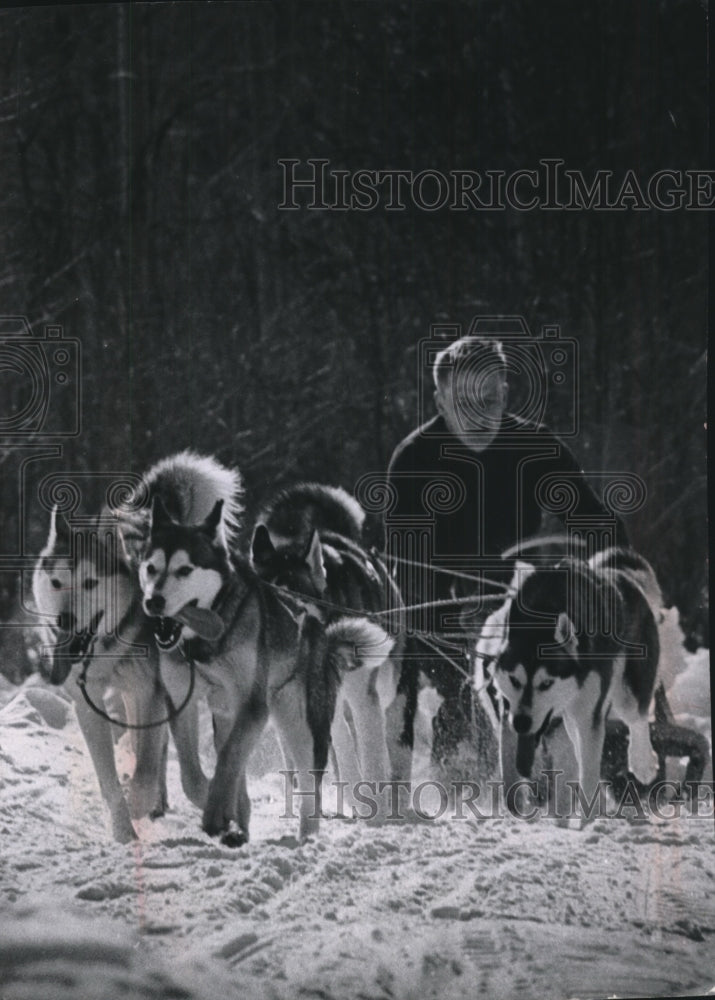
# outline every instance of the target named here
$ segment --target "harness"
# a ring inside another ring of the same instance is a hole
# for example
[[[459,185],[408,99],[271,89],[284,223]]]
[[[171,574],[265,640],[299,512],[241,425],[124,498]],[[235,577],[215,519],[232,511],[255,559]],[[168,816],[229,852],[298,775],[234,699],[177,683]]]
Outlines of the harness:
[[[111,724],[125,729],[140,730],[156,728],[170,722],[180,714],[188,704],[193,694],[195,685],[195,665],[192,659],[185,656],[190,669],[190,679],[188,691],[182,703],[176,709],[171,703],[166,718],[148,723],[130,723],[126,721],[114,718],[92,700],[87,690],[88,670],[93,658],[93,644],[82,659],[82,669],[77,679],[77,684],[87,705],[98,715]],[[117,633],[126,625],[139,606],[139,599],[136,597],[117,626]],[[114,637],[106,637],[102,642],[105,648],[109,648],[109,639]]]

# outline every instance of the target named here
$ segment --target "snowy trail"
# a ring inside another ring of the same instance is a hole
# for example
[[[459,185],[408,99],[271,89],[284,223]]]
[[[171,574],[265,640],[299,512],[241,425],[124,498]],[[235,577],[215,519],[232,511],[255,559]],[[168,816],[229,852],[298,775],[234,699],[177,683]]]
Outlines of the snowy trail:
[[[254,776],[251,785],[254,809],[252,844],[235,852],[202,834],[197,811],[183,798],[173,752],[169,769],[170,813],[157,822],[141,821],[139,842],[125,847],[111,842],[94,775],[71,709],[57,694],[31,678],[21,690],[0,689],[0,834],[0,998],[118,996],[131,995],[153,997],[360,998],[665,996],[709,991],[715,984],[715,873],[712,818],[649,821],[599,820],[583,832],[508,818],[377,825],[333,819],[324,823],[320,837],[296,849],[279,841],[296,833],[296,821],[281,819],[283,795],[277,775]]]

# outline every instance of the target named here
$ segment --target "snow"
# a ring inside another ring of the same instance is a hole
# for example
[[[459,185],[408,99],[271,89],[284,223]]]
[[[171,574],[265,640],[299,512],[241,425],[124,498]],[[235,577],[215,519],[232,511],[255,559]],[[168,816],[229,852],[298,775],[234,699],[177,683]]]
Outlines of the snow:
[[[282,818],[285,797],[275,746],[269,734],[254,758],[250,786],[253,804],[252,843],[238,851],[224,847],[201,832],[199,812],[183,797],[173,746],[169,766],[170,813],[158,820],[137,822],[139,841],[125,847],[112,841],[91,763],[66,696],[32,676],[18,689],[0,681],[0,1000],[148,998],[322,998],[326,1000],[433,997],[540,998],[683,995],[708,992],[715,984],[715,876],[712,817],[649,818],[646,822],[600,818],[582,831],[565,829],[544,818],[530,823],[507,817],[384,824],[328,819],[317,838],[294,847],[297,821]],[[709,735],[702,688],[708,652],[698,651],[675,678],[684,687],[677,711],[689,713]],[[125,735],[117,745],[121,772],[129,774],[133,762]],[[422,718],[420,772],[426,775],[425,722]],[[204,752],[209,765],[208,726]]]

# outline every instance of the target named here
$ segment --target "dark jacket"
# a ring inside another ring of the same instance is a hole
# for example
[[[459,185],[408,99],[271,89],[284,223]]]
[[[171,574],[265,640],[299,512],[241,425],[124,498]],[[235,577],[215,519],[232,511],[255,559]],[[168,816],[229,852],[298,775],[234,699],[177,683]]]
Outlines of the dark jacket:
[[[387,556],[407,604],[474,592],[479,586],[437,570],[454,570],[507,582],[511,579],[513,560],[504,561],[501,554],[515,543],[538,533],[545,507],[553,510],[565,496],[573,494],[567,515],[603,530],[608,544],[629,544],[623,524],[596,497],[571,451],[546,427],[506,414],[495,440],[481,453],[473,452],[449,431],[441,415],[418,428],[396,447],[388,468],[388,479],[393,502],[385,517]],[[422,615],[420,625],[413,616],[413,626],[439,630],[441,624]],[[397,557],[427,564],[427,569],[410,568]],[[567,484],[565,491],[548,493],[550,484],[558,491],[558,483]]]

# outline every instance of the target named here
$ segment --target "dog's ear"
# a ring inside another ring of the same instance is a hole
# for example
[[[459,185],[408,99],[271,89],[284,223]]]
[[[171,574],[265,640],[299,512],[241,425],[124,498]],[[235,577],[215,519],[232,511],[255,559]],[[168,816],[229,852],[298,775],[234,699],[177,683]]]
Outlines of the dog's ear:
[[[119,543],[119,551],[127,565],[131,568],[137,568],[143,557],[150,534],[151,528],[151,514],[146,508],[134,511],[115,510],[112,512],[117,519]]]
[[[213,541],[217,539],[218,531],[221,521],[223,505],[224,501],[221,499],[216,501],[215,505],[199,529]]]
[[[565,612],[561,612],[558,617],[555,630],[555,640],[557,644],[563,646],[568,654],[573,657],[577,656],[578,648],[578,641],[575,632],[574,626],[570,618]]]
[[[318,531],[314,530],[310,540],[307,552],[304,558],[309,568],[311,577],[320,594],[324,592],[327,586],[327,578],[323,558],[323,554]]]
[[[48,539],[46,545],[46,552],[54,552],[59,544],[63,550],[68,549],[71,543],[71,529],[68,521],[55,503],[52,509],[50,517],[50,523]]]
[[[275,554],[276,550],[267,527],[264,523],[259,523],[254,530],[251,546],[251,558],[254,565],[258,567],[264,566],[268,564]]]

